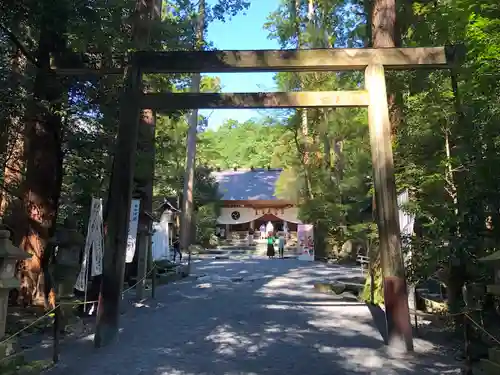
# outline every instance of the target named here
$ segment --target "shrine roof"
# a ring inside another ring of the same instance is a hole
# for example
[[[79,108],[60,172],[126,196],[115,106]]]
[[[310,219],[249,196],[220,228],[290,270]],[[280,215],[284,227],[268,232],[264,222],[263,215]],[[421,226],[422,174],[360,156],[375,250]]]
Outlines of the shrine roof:
[[[215,178],[219,185],[219,192],[222,196],[221,200],[278,200],[275,194],[276,188],[276,183],[283,169],[255,169],[241,169],[212,172],[212,176]]]

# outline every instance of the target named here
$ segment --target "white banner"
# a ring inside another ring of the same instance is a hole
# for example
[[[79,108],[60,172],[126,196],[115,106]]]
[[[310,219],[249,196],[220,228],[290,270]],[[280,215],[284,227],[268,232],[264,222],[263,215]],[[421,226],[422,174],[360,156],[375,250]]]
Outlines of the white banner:
[[[135,199],[131,201],[130,217],[128,235],[127,239],[126,258],[126,263],[132,263],[134,256],[136,247],[136,243],[138,227],[140,206],[140,200]]]
[[[406,265],[411,259],[412,253],[408,237],[413,235],[415,220],[415,215],[408,213],[402,209],[402,206],[406,204],[410,201],[409,192],[410,191],[406,190],[399,194],[397,198],[399,218],[400,233],[402,237],[403,246],[407,247],[408,252],[407,252],[404,260]]]
[[[96,276],[102,274],[103,242],[103,210],[102,199],[92,198],[91,209],[88,226],[80,273],[75,284],[75,289],[84,292],[87,288],[89,260],[90,251],[92,250],[92,261],[91,276]]]
[[[154,232],[152,239],[152,256],[154,261],[166,259],[170,259],[169,238],[169,222],[162,222],[153,224]]]
[[[104,246],[103,244],[104,240],[103,231],[103,208],[102,199],[97,199],[96,209],[98,217],[96,221],[93,229],[92,244],[92,259],[91,276],[93,277],[102,274],[103,250]]]
[[[398,210],[399,217],[399,221],[400,231],[402,235],[412,235],[414,226],[415,218],[415,214],[410,214],[403,210],[401,207],[406,204],[410,201],[409,194],[408,190],[406,190],[397,196],[397,200],[399,211]]]

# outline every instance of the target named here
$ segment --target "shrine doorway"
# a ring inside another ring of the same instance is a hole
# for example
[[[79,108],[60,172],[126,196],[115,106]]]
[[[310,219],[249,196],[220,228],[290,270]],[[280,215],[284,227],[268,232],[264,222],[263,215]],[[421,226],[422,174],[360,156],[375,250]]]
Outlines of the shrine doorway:
[[[275,233],[276,232],[281,231],[283,231],[283,227],[285,222],[283,220],[272,214],[267,213],[255,220],[255,230],[260,230],[261,225],[266,225],[269,221],[273,224]],[[296,231],[297,229],[297,224],[295,223],[287,222],[288,230],[289,231]]]

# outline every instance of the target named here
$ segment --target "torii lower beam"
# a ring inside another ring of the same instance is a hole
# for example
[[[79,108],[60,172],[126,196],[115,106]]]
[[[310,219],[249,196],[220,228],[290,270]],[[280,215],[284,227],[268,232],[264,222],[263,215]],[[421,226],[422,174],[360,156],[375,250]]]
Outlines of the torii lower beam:
[[[343,107],[366,107],[369,103],[368,91],[362,90],[356,91],[292,92],[258,93],[159,93],[146,94],[141,97],[140,104],[142,108],[149,108],[155,110],[188,109],[216,109],[247,108],[320,108]]]

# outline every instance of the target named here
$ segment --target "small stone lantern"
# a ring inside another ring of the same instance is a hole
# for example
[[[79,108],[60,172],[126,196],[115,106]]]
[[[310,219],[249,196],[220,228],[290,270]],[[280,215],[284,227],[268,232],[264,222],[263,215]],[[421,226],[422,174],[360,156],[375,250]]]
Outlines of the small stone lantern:
[[[494,285],[487,285],[487,292],[496,296],[500,296],[500,251],[491,254],[478,260],[485,263],[493,269],[494,273]]]
[[[80,252],[85,243],[85,239],[81,233],[77,230],[76,222],[70,217],[66,218],[62,227],[56,231],[55,236],[49,240],[50,245],[53,251],[49,267],[58,301],[72,299],[74,296],[74,286],[81,268],[80,263]],[[60,312],[60,325],[62,331],[66,325],[73,308],[71,304],[61,305]]]
[[[63,228],[57,231],[55,237],[50,240],[53,246],[57,247],[54,255],[53,262],[50,266],[56,287],[57,293],[59,298],[69,298],[73,297],[74,286],[80,270],[80,252],[85,243],[85,240],[82,234],[77,231],[76,224],[72,218],[67,218],[64,223]]]
[[[26,259],[30,257],[30,255],[12,244],[10,238],[10,232],[0,227],[0,339],[4,338],[6,325],[8,298],[9,290],[19,288],[21,282],[15,277],[16,263],[20,260]]]

